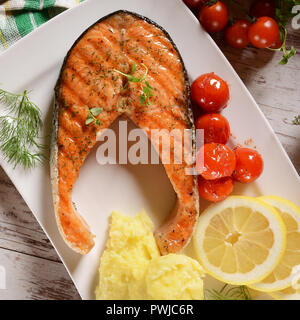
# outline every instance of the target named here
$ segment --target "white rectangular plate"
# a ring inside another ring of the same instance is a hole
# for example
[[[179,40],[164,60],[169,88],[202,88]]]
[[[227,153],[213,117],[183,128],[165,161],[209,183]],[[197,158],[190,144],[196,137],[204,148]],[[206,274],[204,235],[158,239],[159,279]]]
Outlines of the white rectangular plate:
[[[102,17],[117,10],[124,9],[149,17],[167,30],[180,50],[191,81],[204,72],[214,72],[221,76],[231,85],[231,99],[229,107],[224,111],[230,122],[234,134],[240,143],[251,138],[263,156],[265,163],[265,170],[258,182],[234,192],[252,195],[273,194],[285,197],[300,205],[300,181],[298,175],[267,121],[244,85],[228,62],[212,40],[201,28],[197,20],[180,0],[89,0],[51,20],[34,32],[18,42],[0,56],[0,87],[18,93],[25,89],[31,90],[30,97],[41,109],[46,124],[44,133],[49,135],[52,115],[54,88],[65,55],[74,42],[85,29]],[[81,213],[87,221],[96,237],[96,245],[89,255],[83,256],[76,254],[66,246],[58,231],[54,216],[48,165],[26,172],[21,169],[14,169],[1,157],[0,163],[23,197],[55,247],[69,272],[82,298],[93,299],[99,261],[100,256],[105,244],[108,226],[108,218],[112,210],[119,210],[123,213],[134,215],[144,207],[157,225],[166,217],[173,205],[175,198],[174,193],[161,165],[145,166],[98,166],[93,151],[84,165],[74,191],[73,199]]]

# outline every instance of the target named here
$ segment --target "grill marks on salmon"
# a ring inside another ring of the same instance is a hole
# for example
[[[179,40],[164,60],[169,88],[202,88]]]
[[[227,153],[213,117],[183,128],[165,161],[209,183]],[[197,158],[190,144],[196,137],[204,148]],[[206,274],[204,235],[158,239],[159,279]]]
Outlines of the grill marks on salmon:
[[[149,20],[132,13],[121,11],[102,19],[85,32],[76,42],[67,55],[56,88],[56,102],[51,171],[56,218],[60,232],[68,245],[77,252],[85,255],[94,247],[94,237],[87,224],[77,211],[72,201],[72,191],[86,157],[95,144],[98,131],[109,127],[120,115],[125,114],[150,136],[151,129],[179,130],[182,134],[184,130],[193,128],[193,124],[189,101],[189,90],[187,78],[183,63],[175,46],[166,32]],[[157,244],[162,254],[178,252],[188,243],[193,231],[199,211],[196,177],[186,175],[185,170],[188,166],[185,162],[181,164],[174,164],[174,152],[171,152],[171,164],[166,164],[165,169],[177,195],[177,204],[169,218],[155,233]],[[129,74],[134,63],[137,67],[135,77],[142,77],[145,72],[144,64],[149,70],[147,80],[153,88],[154,95],[151,99],[151,105],[142,105],[140,101],[141,88],[139,83],[127,82],[127,78],[113,71],[115,69]],[[85,124],[89,109],[100,106],[103,110],[98,117],[102,125]],[[162,146],[152,141],[158,152],[162,155]]]

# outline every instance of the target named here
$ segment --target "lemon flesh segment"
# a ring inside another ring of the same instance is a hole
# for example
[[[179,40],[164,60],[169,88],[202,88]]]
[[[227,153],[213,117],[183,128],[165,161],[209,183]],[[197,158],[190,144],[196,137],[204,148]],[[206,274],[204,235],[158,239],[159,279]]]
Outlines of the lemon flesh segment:
[[[210,275],[226,283],[238,285],[246,285],[258,282],[267,277],[275,268],[279,262],[282,256],[286,246],[286,231],[284,223],[275,209],[269,205],[259,200],[250,197],[240,196],[231,196],[222,202],[212,205],[208,208],[200,215],[193,238],[195,250],[200,263]]]
[[[300,208],[293,203],[285,199],[275,196],[265,196],[258,199],[272,206],[277,210],[284,222],[287,232],[287,245],[283,256],[278,265],[270,275],[258,283],[251,285],[252,288],[261,291],[269,292],[281,290],[290,287],[295,279],[300,276]]]

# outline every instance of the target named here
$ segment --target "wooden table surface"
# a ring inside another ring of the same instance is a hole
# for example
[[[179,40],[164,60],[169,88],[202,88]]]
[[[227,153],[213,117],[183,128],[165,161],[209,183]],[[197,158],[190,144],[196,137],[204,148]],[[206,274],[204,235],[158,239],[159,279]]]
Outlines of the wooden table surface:
[[[0,265],[6,266],[7,290],[0,290],[0,299],[81,299],[66,270],[49,241],[36,220],[11,182],[0,167]],[[296,55],[286,66],[277,65],[281,54],[257,49],[250,47],[242,51],[231,49],[216,38],[217,42],[254,97],[271,124],[273,128],[290,157],[300,175],[300,127],[292,124],[294,117],[300,114],[300,54]],[[289,37],[289,43],[293,43],[300,53],[300,31],[291,31]]]

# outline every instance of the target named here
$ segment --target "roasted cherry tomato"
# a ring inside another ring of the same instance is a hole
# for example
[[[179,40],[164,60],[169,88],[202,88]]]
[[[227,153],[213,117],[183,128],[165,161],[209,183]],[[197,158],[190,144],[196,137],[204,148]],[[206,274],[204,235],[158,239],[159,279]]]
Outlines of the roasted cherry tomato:
[[[233,178],[237,181],[243,183],[249,183],[255,181],[261,174],[263,170],[264,165],[263,160],[260,154],[256,150],[245,148],[238,147],[234,150],[236,157],[236,167],[233,173]]]
[[[260,17],[250,28],[248,34],[249,40],[255,47],[262,48],[266,48],[271,46],[276,40],[278,36],[279,32],[279,28],[277,22],[273,19],[269,17]]]
[[[200,9],[201,5],[203,4],[203,0],[183,0],[186,5],[193,11],[198,11],[196,10]]]
[[[232,193],[234,185],[232,177],[227,177],[215,180],[206,180],[202,177],[198,177],[198,188],[200,197],[201,197],[206,200],[213,202],[217,202],[225,200],[228,196]]]
[[[218,143],[225,144],[228,142],[230,134],[230,128],[229,123],[225,117],[219,114],[215,113],[211,114],[207,114],[203,115],[198,118],[197,119],[195,123],[196,129],[203,129],[204,131],[204,143],[206,144],[214,142],[214,143]]]
[[[192,101],[200,107],[207,112],[218,112],[227,106],[229,98],[229,88],[226,82],[222,79],[213,73],[208,73],[201,76],[194,81],[191,87],[191,97]]]
[[[265,16],[272,17],[272,18],[275,17],[276,10],[275,3],[273,0],[255,0],[251,6],[250,11],[250,15],[257,18]]]
[[[231,176],[235,168],[236,164],[236,160],[235,153],[228,147],[226,145],[214,143],[209,143],[211,144],[206,144],[202,147],[200,149],[197,154],[197,161],[196,165],[197,171],[204,179],[208,180],[212,180],[219,179],[225,177]]]
[[[228,27],[225,32],[225,39],[226,41],[231,47],[241,49],[247,46],[249,42],[248,36],[248,32],[251,26],[251,24],[249,21],[241,19],[237,19],[234,23],[234,24]]]
[[[214,4],[204,4],[201,8],[199,13],[199,17],[198,17],[201,24],[207,32],[211,33],[215,33],[220,31],[224,29],[227,24],[229,19],[228,10],[226,5],[220,1],[218,1]]]

